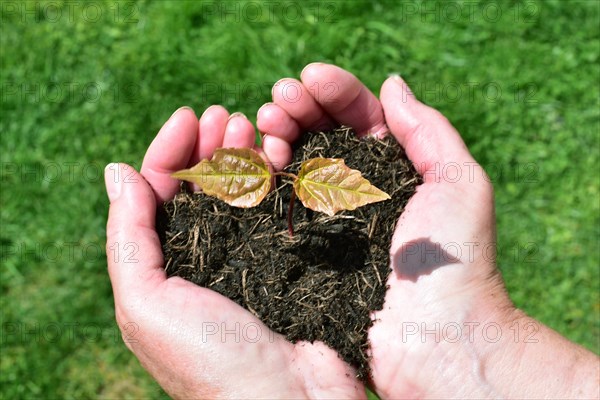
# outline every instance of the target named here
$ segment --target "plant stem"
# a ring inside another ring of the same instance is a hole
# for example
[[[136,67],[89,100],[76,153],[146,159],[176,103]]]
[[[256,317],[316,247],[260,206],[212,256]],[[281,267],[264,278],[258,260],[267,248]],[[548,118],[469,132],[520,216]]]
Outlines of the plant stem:
[[[293,188],[292,191],[288,208],[287,220],[288,226],[288,230],[290,237],[293,237],[294,233],[293,226],[293,211],[296,194],[295,190]]]
[[[273,173],[273,176],[283,176],[287,177],[291,179],[295,182],[298,178],[298,176],[292,173],[289,173],[281,171],[279,172],[277,172]]]
[[[294,204],[296,196],[296,192],[292,186],[292,191],[288,208],[287,220],[288,226],[288,231],[291,238],[294,234],[293,223],[293,212]],[[291,179],[294,183],[298,180],[298,176],[292,173],[291,173],[281,171],[273,173],[273,176],[284,176]]]

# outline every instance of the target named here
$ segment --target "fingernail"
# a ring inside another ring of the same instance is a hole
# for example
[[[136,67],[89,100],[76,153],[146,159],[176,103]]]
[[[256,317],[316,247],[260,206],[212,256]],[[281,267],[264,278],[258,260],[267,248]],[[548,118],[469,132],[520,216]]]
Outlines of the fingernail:
[[[193,109],[191,107],[187,106],[183,106],[179,108],[171,115],[170,119],[171,118],[180,111],[184,109],[190,110],[191,111],[195,113]]]
[[[249,119],[243,113],[239,112],[234,112],[229,116],[228,120],[232,120],[230,119],[237,117],[242,117],[246,119]]]
[[[393,73],[388,75],[388,77],[393,79],[393,80],[401,85],[406,90],[407,94],[415,96],[413,92],[404,79],[397,73]]]
[[[383,126],[378,129],[374,130],[369,130],[368,135],[376,137],[378,139],[382,139],[391,132],[385,123]]]
[[[104,172],[105,184],[108,197],[111,203],[118,199],[121,193],[122,187],[122,180],[120,176],[120,169],[118,163],[109,163],[105,168]]]
[[[309,67],[315,65],[322,65],[325,63],[321,62],[314,62],[307,64],[303,69],[300,74],[300,76],[302,76],[305,70]]]
[[[258,117],[259,116],[262,109],[267,106],[273,105],[275,103],[270,102],[266,102],[268,103],[265,103],[258,109],[257,114],[257,119]]]
[[[202,116],[201,114],[201,118],[206,114],[212,109],[216,107],[221,107],[221,106],[214,104],[212,105],[211,105],[203,111]]]

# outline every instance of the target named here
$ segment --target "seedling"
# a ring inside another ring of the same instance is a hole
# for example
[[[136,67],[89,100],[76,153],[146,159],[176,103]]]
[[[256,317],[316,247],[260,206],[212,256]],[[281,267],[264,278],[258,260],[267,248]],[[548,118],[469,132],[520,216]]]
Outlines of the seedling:
[[[175,172],[172,177],[194,183],[206,194],[217,198],[232,206],[246,208],[257,206],[270,191],[272,182],[274,176],[284,176],[293,180],[293,190],[288,211],[288,232],[293,235],[292,217],[295,198],[297,196],[306,208],[332,216],[342,210],[353,210],[364,205],[390,199],[390,196],[373,185],[357,171],[346,166],[343,159],[325,158],[313,158],[303,162],[297,175],[286,172],[271,173],[267,165],[257,152],[251,149],[220,148],[215,151],[211,160],[205,159],[191,168]]]

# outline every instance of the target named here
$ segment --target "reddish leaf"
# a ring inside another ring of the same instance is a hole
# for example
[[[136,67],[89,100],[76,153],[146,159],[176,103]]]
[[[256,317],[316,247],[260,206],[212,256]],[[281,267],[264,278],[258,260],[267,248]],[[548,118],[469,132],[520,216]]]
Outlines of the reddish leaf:
[[[294,188],[298,197],[307,208],[327,214],[331,216],[341,210],[353,210],[364,205],[389,199],[389,195],[371,184],[368,180],[362,177],[361,173],[346,166],[343,159],[321,158],[313,158],[302,163],[298,177],[294,184]]]
[[[271,185],[271,174],[265,162],[256,151],[246,148],[221,148],[216,150],[211,160],[203,160],[192,168],[176,172],[172,176],[178,179],[185,180],[197,184],[205,194],[218,198],[233,206],[245,208],[257,206],[269,192]]]

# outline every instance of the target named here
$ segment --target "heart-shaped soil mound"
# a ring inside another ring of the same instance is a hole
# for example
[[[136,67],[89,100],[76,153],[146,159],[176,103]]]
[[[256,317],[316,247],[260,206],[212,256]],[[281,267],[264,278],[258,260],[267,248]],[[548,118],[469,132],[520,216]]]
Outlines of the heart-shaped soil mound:
[[[370,311],[382,309],[386,288],[386,281],[390,272],[389,247],[395,224],[420,179],[401,148],[391,136],[381,141],[371,138],[357,139],[350,128],[340,128],[328,133],[306,133],[296,147],[292,164],[287,170],[296,173],[301,162],[314,157],[342,158],[349,167],[358,170],[373,184],[390,195],[393,199],[361,207],[354,211],[341,212],[332,217],[305,209],[297,200],[293,215],[294,237],[288,235],[287,214],[292,188],[285,177],[258,207],[246,209],[234,208],[219,200],[200,194],[181,192],[158,213],[157,227],[163,246],[168,276],[176,275],[225,295],[254,314],[273,330],[284,335],[291,341],[322,341],[337,351],[344,360],[355,367],[360,378],[366,379],[369,373],[367,332],[372,323]]]

